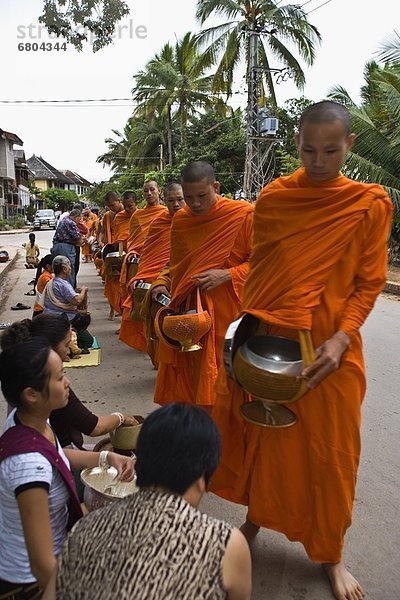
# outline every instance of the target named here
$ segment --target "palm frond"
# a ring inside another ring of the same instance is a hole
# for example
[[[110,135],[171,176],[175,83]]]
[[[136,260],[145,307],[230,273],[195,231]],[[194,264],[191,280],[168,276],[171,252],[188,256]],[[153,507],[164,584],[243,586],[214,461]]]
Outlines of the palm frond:
[[[375,53],[379,61],[386,62],[400,62],[400,34],[398,31],[394,31],[392,35],[384,42],[380,45],[380,49]]]

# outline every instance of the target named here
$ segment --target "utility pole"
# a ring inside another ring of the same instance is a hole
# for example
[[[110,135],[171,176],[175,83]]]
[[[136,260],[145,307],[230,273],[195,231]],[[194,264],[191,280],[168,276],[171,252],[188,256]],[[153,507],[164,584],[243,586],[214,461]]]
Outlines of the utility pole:
[[[246,153],[243,188],[244,196],[248,201],[255,201],[260,191],[271,177],[275,146],[281,141],[276,135],[278,124],[277,119],[267,117],[268,109],[260,109],[259,104],[261,81],[260,74],[263,70],[258,63],[258,52],[259,36],[269,32],[265,31],[249,30],[249,58],[248,81],[247,121],[246,140]],[[270,68],[270,72],[277,75],[277,83],[283,81],[292,76],[291,70],[286,68]],[[261,127],[261,121],[276,124],[270,129],[268,125],[266,129]]]
[[[246,153],[243,190],[246,199],[251,201],[258,192],[259,188],[259,183],[257,175],[259,172],[259,120],[258,116],[259,82],[258,55],[258,38],[260,33],[252,29],[249,34],[249,59],[248,82],[247,120]]]

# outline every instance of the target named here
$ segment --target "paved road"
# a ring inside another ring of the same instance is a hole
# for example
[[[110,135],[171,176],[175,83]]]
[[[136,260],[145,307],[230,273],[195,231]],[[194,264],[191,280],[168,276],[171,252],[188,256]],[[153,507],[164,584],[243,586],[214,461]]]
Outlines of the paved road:
[[[400,481],[399,457],[400,419],[399,397],[400,377],[399,371],[400,353],[400,303],[398,299],[382,296],[364,329],[364,334],[369,386],[363,413],[363,449],[354,514],[354,524],[348,533],[345,558],[354,573],[366,587],[367,597],[372,600],[398,600],[400,596],[398,569],[400,562],[400,501],[399,497]],[[115,333],[119,321],[111,322],[106,319],[108,311],[102,293],[102,285],[92,265],[83,264],[79,276],[80,282],[88,285],[90,290],[90,307],[93,317],[92,330],[99,338],[103,351],[102,363],[98,368],[68,369],[68,374],[73,388],[90,409],[99,414],[116,410],[145,415],[154,409],[152,395],[155,373],[148,358],[122,345]],[[256,541],[253,551],[253,600],[330,600],[332,596],[321,569],[308,561],[300,544],[289,543],[282,535],[263,530]],[[22,294],[30,288],[26,285],[34,272],[24,269],[22,258],[7,277],[0,309],[0,322],[30,316],[30,311],[15,313],[8,308],[20,300],[32,304],[33,299]],[[240,525],[245,513],[245,509],[222,501],[211,494],[202,501],[202,510]],[[44,252],[48,250],[53,232],[37,232],[38,243]],[[21,245],[27,235],[1,236],[0,242],[7,245]],[[0,409],[0,423],[4,419],[5,409],[3,404]]]

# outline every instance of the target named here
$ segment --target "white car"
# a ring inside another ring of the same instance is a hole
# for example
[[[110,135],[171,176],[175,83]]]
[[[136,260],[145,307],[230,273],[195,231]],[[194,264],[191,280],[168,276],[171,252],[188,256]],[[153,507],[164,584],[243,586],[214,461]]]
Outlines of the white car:
[[[50,209],[41,209],[36,212],[33,223],[34,230],[40,230],[43,225],[47,225],[49,228],[56,229],[57,221],[55,215],[54,210]]]

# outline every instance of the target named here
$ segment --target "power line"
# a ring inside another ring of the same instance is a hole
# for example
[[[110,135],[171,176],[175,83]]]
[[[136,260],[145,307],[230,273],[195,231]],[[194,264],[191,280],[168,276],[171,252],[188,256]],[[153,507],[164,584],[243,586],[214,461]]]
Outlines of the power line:
[[[301,5],[300,7],[302,8],[311,2],[315,1],[313,0],[308,0],[302,4]]]
[[[120,102],[128,102],[134,105],[138,105],[150,100],[158,100],[163,101],[157,96],[148,96],[142,101],[133,100],[133,98],[108,98],[86,99],[66,99],[58,100],[54,99],[48,100],[44,99],[34,100],[30,99],[24,100],[0,100],[0,104],[75,104],[92,103],[97,102],[101,103]],[[226,94],[222,92],[218,92],[211,95],[215,97],[226,96]],[[235,91],[230,95],[245,95],[245,92],[239,91]],[[165,89],[161,89],[158,91],[168,91]]]
[[[328,4],[333,1],[331,0],[327,0],[327,1],[313,9],[307,13],[307,16],[319,9]]]

